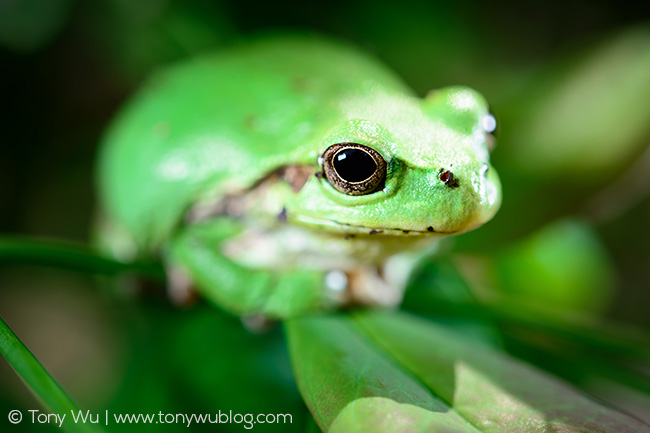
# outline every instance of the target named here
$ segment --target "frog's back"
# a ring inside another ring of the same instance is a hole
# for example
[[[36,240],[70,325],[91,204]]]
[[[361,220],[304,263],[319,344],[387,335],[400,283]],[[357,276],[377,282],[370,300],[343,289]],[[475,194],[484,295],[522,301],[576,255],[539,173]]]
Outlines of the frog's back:
[[[189,205],[203,196],[223,194],[228,189],[244,188],[274,169],[288,164],[309,163],[315,160],[318,149],[318,137],[338,121],[340,98],[363,91],[364,86],[377,85],[388,92],[409,92],[401,81],[375,61],[346,46],[315,38],[282,37],[265,40],[188,61],[168,69],[153,78],[117,118],[106,137],[100,161],[100,183],[103,205],[109,219],[125,229],[140,247],[150,248],[159,245],[171,232]]]

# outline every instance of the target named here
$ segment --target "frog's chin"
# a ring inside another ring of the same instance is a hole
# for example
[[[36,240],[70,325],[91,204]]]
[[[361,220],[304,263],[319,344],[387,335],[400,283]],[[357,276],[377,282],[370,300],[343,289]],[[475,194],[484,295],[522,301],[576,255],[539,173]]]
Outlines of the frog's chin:
[[[348,235],[381,235],[388,236],[413,237],[449,235],[455,235],[462,232],[448,232],[438,231],[432,226],[427,227],[423,230],[417,230],[395,227],[376,227],[338,221],[329,219],[319,218],[303,215],[293,215],[292,222],[308,228],[315,229],[333,234]]]

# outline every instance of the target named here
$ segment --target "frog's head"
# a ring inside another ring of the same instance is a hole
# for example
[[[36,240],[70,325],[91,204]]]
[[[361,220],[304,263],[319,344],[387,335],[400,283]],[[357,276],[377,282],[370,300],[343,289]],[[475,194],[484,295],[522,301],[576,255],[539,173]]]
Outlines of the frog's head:
[[[316,176],[312,177],[287,205],[288,215],[297,223],[336,233],[354,234],[416,235],[421,234],[457,234],[471,230],[490,220],[499,208],[501,197],[498,175],[489,162],[490,133],[494,126],[494,119],[489,113],[484,98],[473,90],[462,87],[451,87],[433,92],[423,100],[411,97],[375,93],[346,100],[341,107],[345,120],[327,134],[321,146]]]

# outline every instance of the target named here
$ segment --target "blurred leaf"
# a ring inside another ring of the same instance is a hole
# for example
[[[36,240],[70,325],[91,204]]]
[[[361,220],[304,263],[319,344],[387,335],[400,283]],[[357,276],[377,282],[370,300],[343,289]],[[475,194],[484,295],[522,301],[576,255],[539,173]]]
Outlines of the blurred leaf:
[[[632,360],[623,355],[612,352],[608,353],[600,347],[581,344],[566,338],[530,328],[509,326],[504,328],[504,343],[507,347],[508,351],[520,359],[530,362],[547,371],[552,372],[581,387],[588,386],[593,382],[607,380],[612,384],[641,392],[646,398],[650,398],[650,375],[643,371],[643,367],[648,365],[648,361]],[[604,400],[612,402],[607,396],[603,396]]]
[[[636,328],[610,321],[594,315],[559,309],[520,297],[514,298],[487,291],[480,279],[481,269],[490,263],[485,257],[482,264],[463,258],[461,268],[464,274],[468,274],[467,280],[450,261],[437,261],[428,264],[406,293],[403,308],[424,315],[437,323],[453,326],[456,331],[462,331],[467,339],[480,340],[505,347],[513,354],[582,387],[605,379],[650,395],[650,377],[643,369],[650,361],[650,337]]]
[[[305,433],[320,433],[322,432],[318,425],[314,420],[312,417],[307,417],[309,418],[306,423]]]
[[[584,214],[600,225],[612,221],[616,221],[650,197],[650,136],[647,141],[649,145],[643,154],[629,167],[625,173],[596,194],[585,203],[584,210]]]
[[[545,336],[562,340],[596,356],[626,359],[644,362],[650,361],[650,337],[636,328],[609,321],[593,314],[580,313],[556,308],[550,305],[524,299],[505,296],[497,291],[490,291],[481,280],[486,278],[482,273],[488,273],[485,257],[481,262],[457,257],[454,262],[463,266],[455,265],[449,260],[440,260],[428,264],[406,293],[402,308],[423,315],[434,318],[438,321],[449,318],[462,319],[471,319],[498,326],[502,335],[508,335],[509,329],[529,330]]]
[[[121,380],[121,388],[108,409],[110,413],[148,413],[227,414],[288,414],[292,419],[263,426],[256,424],[254,428],[266,432],[277,431],[287,433],[303,431],[306,417],[310,417],[293,379],[284,340],[280,328],[261,335],[251,333],[243,327],[239,318],[226,315],[204,302],[187,309],[176,308],[166,303],[146,300],[133,307],[126,324],[131,331],[130,353],[131,357],[127,372]],[[208,423],[192,425],[192,431],[241,432],[246,424],[232,422],[216,425]],[[159,432],[161,427],[152,423],[128,426],[122,424],[118,431]],[[111,425],[111,431],[119,429]]]
[[[574,432],[598,432],[635,433],[650,432],[650,426],[620,411],[598,403],[571,386],[545,373],[493,349],[467,340],[463,336],[428,321],[407,316],[403,313],[368,312],[355,314],[356,319],[376,342],[469,421],[483,432],[545,432],[549,431]]]
[[[163,318],[167,324],[160,323],[165,352],[170,350],[169,361],[173,370],[178,371],[177,379],[207,411],[217,408],[223,411],[231,410],[235,413],[288,413],[292,415],[292,425],[277,426],[282,432],[298,431],[303,422],[302,417],[306,410],[295,384],[286,350],[286,346],[279,328],[260,336],[245,330],[239,318],[228,316],[206,304],[183,313],[176,315],[173,323]],[[234,426],[233,430],[239,431],[242,426]]]
[[[425,388],[364,336],[353,324],[349,316],[341,315],[315,316],[292,319],[286,322],[291,357],[300,390],[316,421],[324,432],[429,432],[434,431],[457,432],[479,432],[475,428]],[[448,371],[439,371],[441,377],[448,377]]]
[[[18,338],[0,317],[0,353],[18,374],[41,404],[52,413],[61,415],[82,412]],[[104,431],[99,425],[90,423],[75,423],[69,419],[61,425],[64,430],[73,433],[99,433]]]
[[[528,302],[534,302],[558,309],[567,309],[581,311],[601,311],[610,299],[614,286],[614,271],[609,255],[589,224],[579,220],[560,220],[552,223],[537,231],[527,238],[491,255],[487,259],[494,270],[494,279],[493,286],[496,290],[509,296],[521,297]]]
[[[482,304],[464,304],[440,302],[430,299],[418,298],[425,304],[415,308],[411,305],[409,309],[442,323],[452,323],[455,329],[467,333],[466,328],[457,326],[458,319],[487,320],[495,324],[499,332],[499,340],[521,358],[561,376],[567,380],[580,385],[589,380],[606,378],[631,388],[650,394],[650,377],[641,369],[633,366],[647,366],[650,361],[650,338],[637,329],[602,320],[592,316],[580,316],[537,308],[531,305],[514,302],[504,299]],[[476,340],[476,336],[470,333],[466,338]],[[447,317],[457,318],[451,322]],[[436,308],[430,307],[435,302]]]
[[[135,2],[120,0],[104,0],[100,9],[103,12],[93,11],[97,26],[93,29],[106,47],[113,58],[113,63],[129,76],[138,80],[156,68],[182,58],[204,52],[219,46],[233,33],[233,27],[227,18],[220,3],[207,0],[188,2],[164,0],[157,0],[146,2]]]
[[[59,241],[40,240],[18,237],[5,237],[0,239],[0,266],[14,266],[18,265],[41,266],[47,266],[93,274],[104,275],[115,275],[131,273],[158,280],[164,280],[165,274],[161,264],[156,262],[142,262],[123,263],[100,255],[88,248],[73,244]]]
[[[650,331],[650,315],[647,310],[650,303],[650,273],[647,266],[650,262],[650,231],[647,226],[650,219],[650,196],[646,199],[620,217],[602,225],[599,230],[617,267],[620,290],[610,309],[610,314],[618,320],[635,324]],[[650,181],[646,184],[650,186]]]
[[[63,27],[71,9],[71,0],[2,0],[0,4],[0,44],[16,51],[25,52],[37,50],[51,41]]]
[[[611,175],[618,172],[648,146],[650,138],[650,103],[650,27],[645,26],[622,31],[606,39],[589,50],[586,54],[576,53],[547,69],[544,75],[530,83],[529,92],[518,100],[516,122],[509,123],[507,138],[503,140],[503,146],[508,148],[510,160],[519,170],[546,179],[561,176],[565,183],[589,183],[591,178],[608,181]]]

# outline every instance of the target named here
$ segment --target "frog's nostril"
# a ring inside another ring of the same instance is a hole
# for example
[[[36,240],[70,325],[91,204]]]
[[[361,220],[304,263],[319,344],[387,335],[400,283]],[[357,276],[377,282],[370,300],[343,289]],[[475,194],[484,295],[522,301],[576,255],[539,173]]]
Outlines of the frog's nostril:
[[[447,186],[454,188],[459,186],[458,180],[452,172],[448,170],[442,169],[441,169],[438,174],[438,178],[441,182]]]

